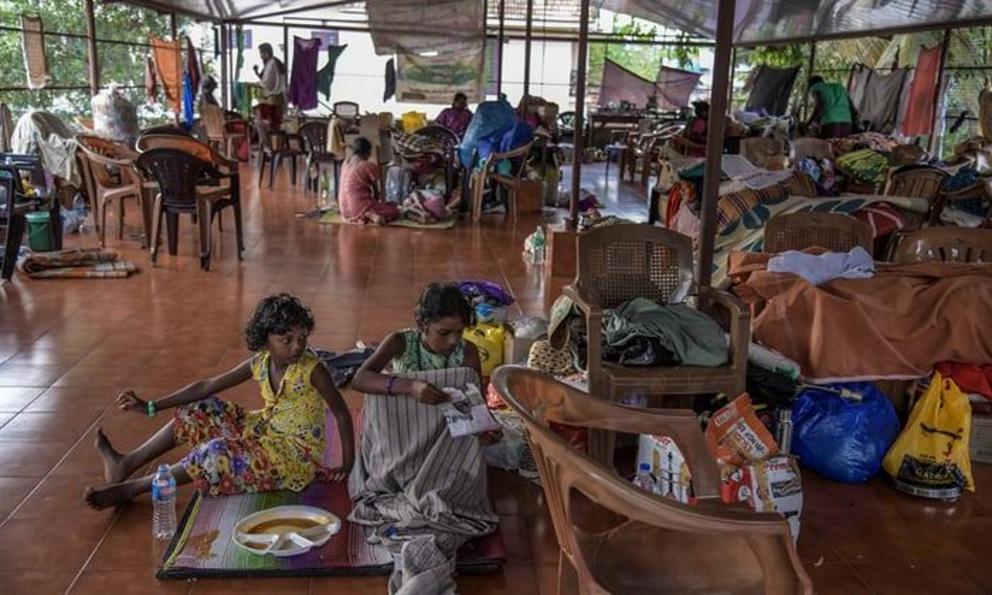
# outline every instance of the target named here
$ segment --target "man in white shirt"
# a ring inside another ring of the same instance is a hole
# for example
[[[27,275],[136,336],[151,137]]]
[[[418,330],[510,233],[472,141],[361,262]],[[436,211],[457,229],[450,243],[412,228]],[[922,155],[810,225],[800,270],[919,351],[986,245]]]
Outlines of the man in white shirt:
[[[269,130],[279,130],[286,108],[286,68],[280,60],[274,57],[272,45],[263,42],[259,47],[259,52],[264,64],[261,69],[256,65],[253,70],[259,78],[263,96],[261,103],[257,107],[258,120],[263,120]]]

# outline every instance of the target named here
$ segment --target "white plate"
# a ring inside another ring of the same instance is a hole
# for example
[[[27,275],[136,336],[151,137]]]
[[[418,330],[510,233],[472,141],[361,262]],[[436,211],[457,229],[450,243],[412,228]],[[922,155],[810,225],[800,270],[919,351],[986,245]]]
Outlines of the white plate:
[[[298,555],[325,544],[329,538],[341,530],[341,520],[335,515],[325,510],[311,506],[292,505],[276,507],[254,513],[240,520],[234,528],[232,537],[236,544],[253,554],[286,557]],[[261,531],[256,530],[259,526],[263,526]]]

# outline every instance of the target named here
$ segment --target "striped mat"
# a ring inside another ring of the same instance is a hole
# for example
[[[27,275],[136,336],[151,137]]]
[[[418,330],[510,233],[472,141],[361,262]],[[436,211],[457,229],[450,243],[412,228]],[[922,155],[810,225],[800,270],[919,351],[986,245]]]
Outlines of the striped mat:
[[[392,559],[385,548],[367,543],[368,528],[347,521],[352,506],[346,483],[314,483],[300,493],[283,491],[212,498],[197,492],[181,519],[176,535],[165,552],[162,564],[155,575],[160,579],[223,578],[370,575],[388,575],[392,569]],[[342,529],[323,546],[298,556],[283,558],[253,554],[237,546],[233,540],[233,528],[244,516],[273,507],[297,504],[315,506],[332,512],[343,521]],[[459,550],[457,566],[459,572],[469,574],[495,573],[499,571],[506,557],[505,547],[498,528],[495,533],[467,543]],[[328,442],[325,464],[331,467],[340,460],[340,448],[337,440],[331,438]],[[328,436],[337,436],[336,430],[332,430],[333,416],[328,413]],[[354,412],[356,432],[362,426],[361,413]]]

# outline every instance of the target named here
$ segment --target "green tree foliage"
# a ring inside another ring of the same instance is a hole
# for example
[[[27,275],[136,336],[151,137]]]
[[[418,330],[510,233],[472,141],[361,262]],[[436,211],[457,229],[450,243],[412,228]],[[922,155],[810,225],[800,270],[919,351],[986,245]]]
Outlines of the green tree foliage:
[[[29,109],[48,110],[68,119],[89,116],[90,107],[88,87],[89,77],[86,32],[84,0],[3,0],[0,4],[0,25],[7,27],[20,27],[20,14],[40,15],[47,33],[66,33],[73,36],[45,35],[46,52],[52,87],[82,87],[77,90],[26,90],[27,81],[22,50],[22,34],[12,31],[0,31],[0,83],[0,89],[23,88],[23,90],[0,91],[0,101],[8,104],[16,116]],[[145,58],[151,52],[147,45],[150,36],[170,37],[169,15],[127,4],[106,4],[96,2],[97,39],[143,44],[98,43],[101,85],[106,86],[113,83],[126,88],[122,90],[139,109],[139,116],[148,121],[160,120],[164,115],[162,105],[146,106],[144,89]],[[182,34],[189,34],[197,47],[207,50],[201,53],[206,72],[213,72],[212,55],[213,37],[209,30],[185,18],[179,18],[179,27]]]

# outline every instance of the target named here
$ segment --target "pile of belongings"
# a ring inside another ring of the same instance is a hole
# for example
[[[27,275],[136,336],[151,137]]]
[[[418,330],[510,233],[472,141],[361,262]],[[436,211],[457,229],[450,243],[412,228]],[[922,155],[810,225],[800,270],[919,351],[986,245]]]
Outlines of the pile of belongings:
[[[644,298],[635,298],[616,307],[604,310],[602,322],[603,360],[633,366],[663,366],[686,365],[716,367],[727,363],[728,349],[723,330],[711,317],[685,304],[659,304]],[[562,296],[552,306],[549,333],[551,345],[557,349],[567,349],[571,352],[575,369],[586,370],[587,337],[585,320],[570,298]]]
[[[96,248],[74,249],[32,254],[21,261],[18,266],[22,273],[33,279],[71,278],[78,279],[84,278],[115,279],[126,278],[138,270],[133,262],[120,260],[117,253]]]
[[[870,184],[879,185],[885,182],[890,160],[883,155],[871,149],[866,148],[841,155],[836,160],[837,167],[859,181]]]

